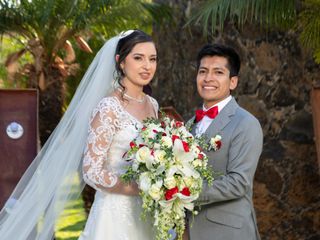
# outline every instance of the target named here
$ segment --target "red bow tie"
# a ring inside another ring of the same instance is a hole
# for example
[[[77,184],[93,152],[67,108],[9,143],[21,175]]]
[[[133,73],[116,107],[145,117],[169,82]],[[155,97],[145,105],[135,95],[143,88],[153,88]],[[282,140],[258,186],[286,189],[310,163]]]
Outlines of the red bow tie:
[[[202,120],[204,116],[208,116],[209,118],[214,119],[218,114],[218,106],[215,106],[211,108],[207,111],[201,110],[203,109],[196,110],[196,122],[198,122]]]

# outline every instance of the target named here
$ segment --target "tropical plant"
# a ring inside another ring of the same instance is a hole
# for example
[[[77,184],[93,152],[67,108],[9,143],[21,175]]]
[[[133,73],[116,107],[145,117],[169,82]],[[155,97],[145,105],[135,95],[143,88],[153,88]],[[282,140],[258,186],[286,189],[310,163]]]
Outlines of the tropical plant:
[[[7,86],[14,87],[33,87],[39,89],[40,103],[39,109],[41,142],[44,143],[61,118],[65,92],[65,83],[70,75],[75,75],[79,67],[73,46],[77,44],[79,48],[88,53],[93,52],[86,40],[92,38],[103,40],[127,28],[142,28],[146,30],[151,30],[152,15],[157,19],[164,15],[168,15],[168,8],[161,5],[141,0],[134,1],[128,0],[99,0],[95,1],[83,0],[0,0],[0,35],[14,39],[21,45],[21,49],[10,54],[5,63],[8,71]],[[32,60],[22,66],[16,63],[23,56],[28,53],[32,56]],[[19,76],[25,76],[25,85],[21,82]]]
[[[303,0],[299,1],[291,0],[243,0],[239,1],[229,0],[208,0],[206,1],[201,1],[200,3],[189,19],[188,24],[193,23],[202,25],[204,34],[213,33],[217,30],[223,31],[223,28],[226,21],[231,21],[238,25],[241,29],[245,23],[257,23],[266,30],[277,29],[293,29],[299,32],[301,42],[304,47],[313,50],[315,60],[320,64],[320,17],[319,13],[320,9],[320,0]]]
[[[313,50],[313,54],[317,63],[320,63],[320,13],[319,15],[320,9],[320,0],[305,0],[303,3],[303,9],[299,14],[298,19],[296,23],[297,28],[301,31],[300,34],[300,40],[304,47],[308,48]]]

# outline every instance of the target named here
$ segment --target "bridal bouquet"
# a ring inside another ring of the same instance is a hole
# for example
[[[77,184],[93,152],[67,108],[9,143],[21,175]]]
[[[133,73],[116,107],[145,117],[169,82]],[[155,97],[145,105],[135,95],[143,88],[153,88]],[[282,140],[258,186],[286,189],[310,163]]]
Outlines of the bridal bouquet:
[[[202,139],[194,137],[186,128],[183,123],[164,116],[161,120],[151,119],[146,120],[138,138],[137,138],[130,143],[130,150],[124,155],[124,159],[133,161],[127,172],[122,177],[123,180],[128,181],[136,180],[139,186],[143,204],[143,214],[150,213],[153,215],[157,232],[156,239],[161,240],[170,239],[169,229],[174,229],[178,236],[178,239],[182,239],[182,235],[185,229],[186,210],[190,210],[194,215],[194,201],[198,198],[202,188],[202,183],[205,179],[210,185],[213,180],[212,170],[207,165],[208,157],[203,153],[202,149],[207,146]]]

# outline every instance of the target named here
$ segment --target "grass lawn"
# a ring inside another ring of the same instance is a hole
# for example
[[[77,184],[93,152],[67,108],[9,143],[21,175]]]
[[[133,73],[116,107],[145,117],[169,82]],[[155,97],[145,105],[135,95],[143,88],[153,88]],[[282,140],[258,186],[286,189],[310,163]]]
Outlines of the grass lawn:
[[[83,202],[81,194],[80,197],[77,199],[69,202],[66,207],[62,214],[57,223],[56,228],[55,236],[56,240],[77,240],[80,234],[84,228],[86,221],[86,215],[85,211],[83,207]]]

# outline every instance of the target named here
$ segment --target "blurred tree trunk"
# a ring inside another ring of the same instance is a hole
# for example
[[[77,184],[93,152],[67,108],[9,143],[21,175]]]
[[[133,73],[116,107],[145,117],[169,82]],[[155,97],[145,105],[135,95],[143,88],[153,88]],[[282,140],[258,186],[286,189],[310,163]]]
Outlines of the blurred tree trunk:
[[[39,124],[40,138],[42,146],[50,136],[53,131],[59,122],[62,116],[62,109],[64,102],[64,97],[63,78],[58,70],[51,68],[47,79],[50,84],[44,91],[40,90],[39,107]]]
[[[35,69],[31,66],[29,76],[31,85],[28,87],[39,89],[39,128],[40,142],[41,146],[43,146],[59,122],[63,114],[64,94],[65,96],[64,86],[63,84],[65,77],[61,75],[60,71],[53,67],[46,67],[45,70],[46,73],[45,76],[46,87],[42,90],[39,86],[38,80],[39,78],[35,72]]]
[[[154,2],[169,4],[173,9],[173,17],[172,21],[153,28],[153,37],[156,43],[158,49],[159,61],[156,76],[152,83],[153,92],[154,97],[159,101],[160,106],[173,106],[183,117],[185,121],[191,116],[196,107],[195,103],[201,101],[197,93],[195,81],[196,75],[196,70],[195,66],[196,62],[196,54],[199,49],[206,41],[203,37],[202,28],[190,27],[184,27],[193,5],[199,1],[191,1],[177,0],[173,1],[167,0],[157,0]]]

